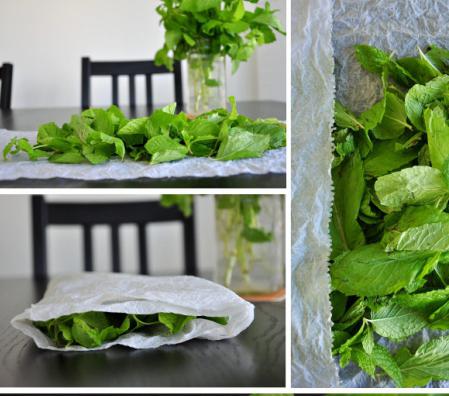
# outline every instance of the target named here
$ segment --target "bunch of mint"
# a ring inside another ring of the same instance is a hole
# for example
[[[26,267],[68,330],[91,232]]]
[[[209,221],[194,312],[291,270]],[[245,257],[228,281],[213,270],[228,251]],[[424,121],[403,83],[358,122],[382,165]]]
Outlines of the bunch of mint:
[[[64,316],[46,321],[37,321],[33,324],[39,329],[59,347],[65,347],[73,345],[79,345],[88,348],[96,348],[107,342],[112,341],[125,334],[133,332],[142,332],[152,335],[172,335],[181,332],[190,321],[200,318],[213,321],[221,325],[225,325],[229,322],[227,317],[201,317],[189,316],[173,313],[161,313],[149,315],[141,315],[118,313],[112,313],[98,312],[90,311],[92,312],[78,313]]]
[[[335,103],[334,157],[332,172],[335,193],[331,224],[332,251],[330,272],[332,281],[333,354],[338,356],[342,368],[352,361],[371,376],[387,375],[400,387],[426,386],[431,380],[449,380],[449,233],[448,199],[449,195],[449,51],[435,46],[419,52],[418,56],[398,59],[376,48],[366,45],[358,45],[355,50],[358,61],[369,72],[378,74],[383,84],[383,98],[357,117],[340,103]],[[413,343],[411,337],[425,329],[443,331],[442,335],[420,344]],[[385,348],[386,341],[396,343],[396,348]]]
[[[213,158],[219,160],[232,160],[246,158],[260,157],[268,150],[286,146],[286,128],[284,124],[275,119],[253,120],[243,115],[238,114],[234,97],[229,97],[233,110],[216,109],[191,119],[183,112],[176,114],[176,103],[155,111],[148,117],[129,119],[114,105],[107,109],[87,109],[79,115],[72,115],[70,122],[60,127],[53,122],[39,126],[36,146],[31,145],[26,138],[13,138],[3,150],[4,158],[25,151],[31,160],[47,157],[50,162],[71,164],[87,162],[94,164],[100,164],[117,157],[122,160],[126,157],[136,161],[146,161],[155,164],[183,159],[188,156]]]
[[[275,31],[285,35],[285,31],[275,14],[277,10],[272,10],[267,0],[264,7],[257,7],[253,10],[246,9],[244,0],[162,0],[162,4],[156,8],[161,17],[161,22],[166,30],[164,46],[157,53],[155,57],[156,64],[163,65],[172,71],[174,59],[178,61],[185,59],[192,53],[210,56],[212,58],[219,56],[228,56],[232,59],[233,71],[237,70],[240,62],[248,60],[252,55],[256,47],[276,41]],[[245,0],[246,2],[257,4],[260,0]]]
[[[237,266],[247,283],[250,284],[251,272],[253,271],[256,261],[256,257],[253,250],[255,244],[267,243],[274,241],[274,236],[271,231],[262,227],[260,219],[263,211],[260,199],[267,196],[261,195],[215,195],[217,221],[219,225],[218,229],[220,230],[218,236],[223,246],[223,253],[226,265],[223,282],[226,287],[230,287],[233,274]],[[192,195],[162,195],[160,202],[162,206],[167,207],[176,206],[187,217],[192,214],[193,199]],[[280,195],[279,199],[283,199]]]

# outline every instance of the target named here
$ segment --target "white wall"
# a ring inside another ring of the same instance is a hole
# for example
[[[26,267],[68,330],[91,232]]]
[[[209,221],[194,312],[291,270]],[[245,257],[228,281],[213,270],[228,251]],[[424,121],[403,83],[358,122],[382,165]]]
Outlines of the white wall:
[[[25,195],[0,195],[0,278],[19,277],[30,277],[32,272],[32,246],[30,197]],[[183,267],[182,232],[180,225],[151,225],[149,233],[149,250],[152,275],[179,274]],[[50,275],[71,272],[78,272],[82,270],[82,232],[80,228],[69,226],[51,226],[48,233],[48,263]],[[196,197],[197,211],[196,231],[198,266],[201,273],[212,273],[216,258],[214,203],[212,196]],[[138,264],[137,245],[137,235],[135,229],[127,225],[120,228],[121,263],[124,272],[137,273]],[[101,226],[93,228],[94,248],[94,268],[99,271],[110,271],[110,246],[109,233],[106,227]],[[81,201],[85,202],[98,201],[102,202],[143,200],[146,196],[138,195],[104,195],[96,196],[66,195],[64,196],[49,196],[45,198],[50,201]],[[150,196],[151,199],[158,199],[158,196]]]
[[[14,64],[14,74],[12,106],[16,108],[33,107],[80,106],[80,94],[81,56],[89,56],[94,60],[148,59],[153,57],[158,48],[162,45],[164,32],[154,8],[159,2],[152,0],[0,0],[0,63],[9,62]],[[247,64],[242,64],[238,72],[228,79],[228,95],[234,95],[240,100],[268,99],[286,101],[286,38],[278,35],[278,42],[258,49],[254,57]],[[110,78],[94,78],[92,90],[92,104],[98,106],[110,103],[111,97]],[[170,76],[160,77],[154,85],[155,103],[165,103],[173,100],[173,86]],[[279,15],[285,27],[286,9],[286,0],[271,0],[272,7],[280,9]],[[140,103],[144,102],[143,82],[138,80],[137,94]],[[127,86],[125,80],[119,83],[126,104]]]

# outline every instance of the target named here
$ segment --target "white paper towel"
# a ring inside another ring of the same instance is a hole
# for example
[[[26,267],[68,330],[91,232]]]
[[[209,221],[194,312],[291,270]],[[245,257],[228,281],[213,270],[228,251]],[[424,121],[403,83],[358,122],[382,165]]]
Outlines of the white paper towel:
[[[73,346],[61,348],[56,347],[52,341],[33,325],[31,321],[44,321],[70,314],[92,311],[142,314],[146,315],[162,312],[169,312],[195,316],[229,317],[228,324],[224,326],[205,319],[196,319],[188,323],[183,331],[172,336],[152,335],[141,333],[129,333],[93,349],[105,349],[115,345],[123,345],[138,349],[156,348],[165,345],[177,344],[195,338],[201,338],[211,340],[220,340],[236,336],[248,327],[254,319],[254,306],[228,289],[211,281],[191,276],[157,277],[138,275],[103,273],[84,273],[57,277],[51,281],[42,300],[10,321],[13,326],[32,338],[39,348],[64,351],[84,351],[89,349],[81,346]]]
[[[331,357],[331,314],[329,298],[330,289],[329,285],[328,262],[330,251],[330,241],[328,231],[332,196],[331,177],[330,172],[332,157],[331,130],[333,122],[334,81],[333,68],[333,55],[331,42],[332,20],[332,0],[294,0],[292,4],[292,186],[292,381],[293,387],[336,387],[338,382],[337,369]]]
[[[50,163],[45,159],[34,161],[29,161],[28,156],[24,153],[11,157],[6,161],[0,160],[0,180],[14,180],[20,178],[40,179],[61,178],[84,180],[97,180],[110,179],[119,180],[134,179],[143,177],[156,179],[160,178],[181,177],[219,177],[246,174],[286,173],[286,148],[280,148],[267,151],[262,157],[229,161],[220,161],[208,158],[189,157],[179,161],[152,165],[142,161],[138,162],[130,160],[112,160],[100,165],[82,164],[58,164]],[[4,147],[13,137],[28,138],[31,143],[36,144],[37,132],[23,132],[0,129],[0,147],[2,151]]]

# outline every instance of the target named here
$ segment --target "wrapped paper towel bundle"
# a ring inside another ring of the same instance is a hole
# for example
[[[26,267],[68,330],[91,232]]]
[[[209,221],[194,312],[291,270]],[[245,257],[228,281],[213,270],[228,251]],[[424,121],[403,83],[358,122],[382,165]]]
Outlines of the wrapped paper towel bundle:
[[[84,273],[58,277],[51,281],[42,300],[11,320],[13,326],[32,338],[39,348],[64,351],[80,351],[105,349],[115,345],[122,345],[138,349],[156,348],[165,345],[176,344],[196,338],[219,340],[236,336],[248,327],[254,319],[254,306],[247,302],[225,287],[204,279],[190,276],[154,277],[139,275],[100,273]]]

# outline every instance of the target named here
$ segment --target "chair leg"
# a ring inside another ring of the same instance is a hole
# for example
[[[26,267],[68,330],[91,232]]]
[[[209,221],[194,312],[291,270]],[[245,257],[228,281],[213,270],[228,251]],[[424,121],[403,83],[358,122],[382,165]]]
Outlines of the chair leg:
[[[194,222],[194,218],[193,214],[188,218],[184,219],[184,245],[185,267],[185,275],[191,275],[196,276],[197,274],[196,260],[195,229]]]
[[[177,111],[182,111],[183,109],[183,98],[182,77],[181,64],[180,62],[176,62],[174,66],[174,78],[175,96],[175,100],[177,104]]]
[[[90,224],[84,224],[83,227],[83,233],[84,255],[84,270],[87,271],[93,271],[93,260],[92,237],[92,228]]]
[[[82,109],[87,109],[90,105],[90,85],[91,67],[91,63],[89,57],[82,57],[82,67],[81,90],[81,105]]]
[[[13,69],[13,64],[5,63],[0,69],[1,73],[0,77],[1,81],[0,104],[0,109],[5,110],[9,110],[11,107],[12,85]]]
[[[116,273],[120,272],[120,257],[119,236],[119,228],[117,224],[112,224],[111,227],[111,240],[112,262],[112,271]]]
[[[35,279],[47,279],[47,251],[46,247],[47,243],[46,234],[46,227],[48,220],[47,206],[46,205],[43,196],[37,195],[33,195],[32,198],[33,238],[33,275]]]
[[[138,232],[139,254],[139,273],[143,275],[148,275],[149,273],[147,243],[146,224],[138,224]]]

